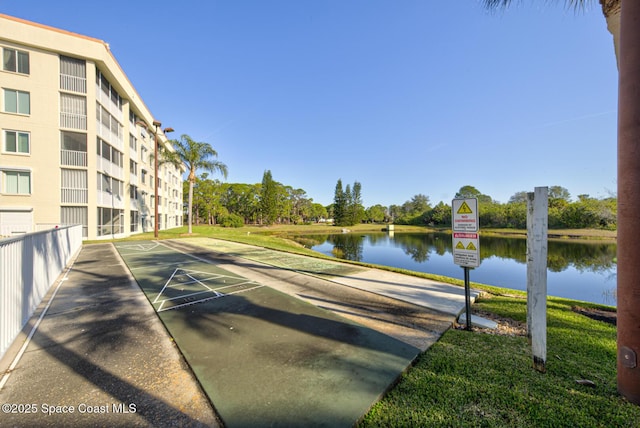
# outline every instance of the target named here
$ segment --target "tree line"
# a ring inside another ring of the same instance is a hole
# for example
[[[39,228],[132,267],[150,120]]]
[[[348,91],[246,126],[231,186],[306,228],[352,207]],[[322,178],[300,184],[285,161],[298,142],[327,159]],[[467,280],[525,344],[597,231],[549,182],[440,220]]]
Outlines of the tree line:
[[[565,188],[560,186],[550,186],[549,191],[548,226],[552,229],[568,229],[591,228],[613,230],[617,229],[617,198],[613,196],[601,199],[591,197],[585,194],[578,195],[577,200],[572,201],[569,191]],[[456,193],[455,198],[477,198],[480,227],[525,229],[527,214],[527,192],[523,191],[515,193],[507,203],[501,203],[482,193],[474,187],[468,185],[463,187]],[[417,195],[400,206],[394,204],[388,208],[392,221],[398,224],[425,225],[442,227],[451,225],[451,206],[443,202],[431,207],[427,196]]]
[[[263,175],[262,182],[254,184],[226,183],[211,179],[204,173],[196,179],[193,185],[192,211],[196,224],[217,224],[228,227],[239,227],[246,224],[306,224],[330,221],[337,226],[349,226],[361,223],[387,223],[439,227],[451,227],[451,205],[441,201],[433,205],[425,194],[418,194],[400,205],[376,205],[365,208],[362,202],[362,184],[357,181],[344,187],[341,178],[336,183],[333,203],[327,206],[314,202],[305,190],[280,183],[273,178],[271,171],[267,170]],[[614,196],[601,199],[579,194],[574,202],[568,190],[560,186],[550,186],[549,191],[549,228],[595,228],[616,230],[617,200]],[[500,203],[472,186],[468,185],[460,188],[455,198],[478,198],[480,227],[526,229],[527,192],[517,192],[505,203]]]
[[[285,185],[274,180],[271,171],[264,171],[262,182],[254,184],[234,183],[225,183],[207,178],[208,174],[204,173],[196,179],[194,184],[192,208],[196,224],[217,224],[227,227],[239,227],[245,224],[297,224],[319,222],[328,218],[327,210],[322,204],[314,203],[304,190]]]

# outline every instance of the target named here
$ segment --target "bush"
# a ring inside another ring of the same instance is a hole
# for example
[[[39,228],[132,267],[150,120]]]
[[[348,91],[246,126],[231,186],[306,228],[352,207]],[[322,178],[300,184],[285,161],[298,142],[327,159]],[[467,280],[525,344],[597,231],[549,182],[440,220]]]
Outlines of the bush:
[[[219,224],[223,227],[231,227],[238,228],[244,226],[244,220],[241,216],[231,213],[233,214],[229,214],[219,217]]]

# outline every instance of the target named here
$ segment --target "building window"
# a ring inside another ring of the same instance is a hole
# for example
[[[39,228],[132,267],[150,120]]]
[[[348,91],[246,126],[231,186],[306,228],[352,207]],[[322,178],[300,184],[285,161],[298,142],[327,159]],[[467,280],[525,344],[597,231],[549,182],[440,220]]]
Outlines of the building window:
[[[134,210],[130,211],[130,231],[133,232],[137,232],[139,229],[140,216],[138,211],[132,211]]]
[[[30,154],[30,135],[28,132],[12,131],[4,130],[4,142],[3,151],[7,153],[11,153]]]
[[[112,105],[120,111],[122,111],[122,106],[123,104],[121,96],[117,93],[116,89],[112,86],[106,77],[97,69],[96,76],[96,85],[101,91],[103,95],[96,95],[103,105],[107,105],[107,101],[110,100]]]
[[[61,131],[61,161],[62,165],[77,166],[87,166],[87,136],[86,134],[67,131]]]
[[[121,181],[107,175],[97,172],[97,190],[110,194],[119,199],[121,199],[123,195],[124,187],[124,182]]]
[[[97,149],[97,154],[107,161],[109,161],[118,167],[122,168],[124,163],[124,154],[111,146],[111,145],[102,139],[98,138]]]
[[[100,236],[112,235],[124,233],[124,211],[120,209],[105,208],[97,207],[97,214],[98,222],[97,231],[97,235]]]
[[[87,207],[66,207],[62,206],[61,209],[61,224],[68,225],[72,225],[81,224],[83,227],[83,237],[86,238],[88,230],[88,218]]]
[[[72,132],[68,131],[61,131],[62,149],[65,150],[87,153],[87,135],[83,133]]]
[[[27,115],[30,114],[30,96],[29,92],[27,92],[9,89],[4,89],[4,111],[10,113],[14,113],[23,114]]]
[[[27,195],[31,194],[31,172],[22,170],[19,171],[9,170],[2,171],[3,191],[6,194],[14,194]]]
[[[86,98],[83,96],[61,93],[60,96],[60,127],[84,130],[87,130],[87,107]]]
[[[62,203],[77,204],[84,204],[88,203],[88,189],[87,170],[61,169],[61,197]]]
[[[29,55],[27,52],[15,50],[16,49],[3,48],[3,70],[15,72],[23,74],[30,74],[29,59]]]
[[[83,60],[62,56],[60,56],[60,89],[82,93],[86,93],[86,62]]]
[[[130,193],[130,199],[135,200],[139,199],[138,198],[138,194],[137,187],[134,185],[130,185],[129,187]]]

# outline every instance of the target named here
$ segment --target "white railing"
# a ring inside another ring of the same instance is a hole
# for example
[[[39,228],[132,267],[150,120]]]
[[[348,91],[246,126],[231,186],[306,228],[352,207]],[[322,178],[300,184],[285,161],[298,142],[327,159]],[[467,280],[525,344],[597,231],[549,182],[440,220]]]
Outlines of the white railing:
[[[87,116],[85,115],[74,114],[61,112],[60,115],[60,127],[64,128],[82,130],[87,130]]]
[[[110,95],[105,94],[101,89],[100,85],[96,85],[96,100],[103,106],[108,110],[111,115],[117,118],[120,123],[124,122],[123,121],[123,111],[111,100]]]
[[[122,196],[105,191],[99,191],[97,201],[98,206],[117,209],[124,209],[124,200]]]
[[[65,166],[72,166],[87,167],[87,152],[67,150],[61,149],[61,164]]]
[[[82,243],[82,225],[74,225],[26,234],[18,237],[0,240],[0,359],[26,324],[43,298],[75,254],[80,250]]]
[[[114,132],[107,126],[98,120],[96,123],[96,127],[97,135],[109,143],[120,151],[124,151],[124,141],[122,133],[123,133],[123,128],[119,124],[118,131],[120,134]]]
[[[88,204],[88,189],[66,188],[61,188],[61,203],[80,204]]]
[[[97,166],[97,170],[120,180],[120,181],[124,181],[124,169],[108,160],[100,156],[98,156]]]
[[[86,78],[82,78],[74,76],[62,74],[60,76],[60,89],[81,93],[86,93],[86,89],[87,87],[86,82]]]

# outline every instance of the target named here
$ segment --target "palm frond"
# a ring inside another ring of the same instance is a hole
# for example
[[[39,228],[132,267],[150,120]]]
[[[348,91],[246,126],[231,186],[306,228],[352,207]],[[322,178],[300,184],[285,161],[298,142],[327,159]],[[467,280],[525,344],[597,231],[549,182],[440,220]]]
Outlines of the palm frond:
[[[507,8],[512,2],[512,0],[481,0],[484,5],[486,9],[494,10],[500,8]],[[591,3],[596,0],[564,0],[565,4],[568,8],[573,8],[577,10],[585,7],[589,3]],[[561,0],[546,0],[549,2],[553,1],[557,2]]]
[[[180,140],[174,142],[174,147],[177,155],[184,164],[189,172],[189,181],[195,180],[195,176],[196,170],[203,170],[213,172],[220,172],[226,178],[228,174],[228,170],[225,164],[213,159],[217,158],[218,154],[209,143],[203,142],[198,142],[194,140],[187,134],[183,134]]]

